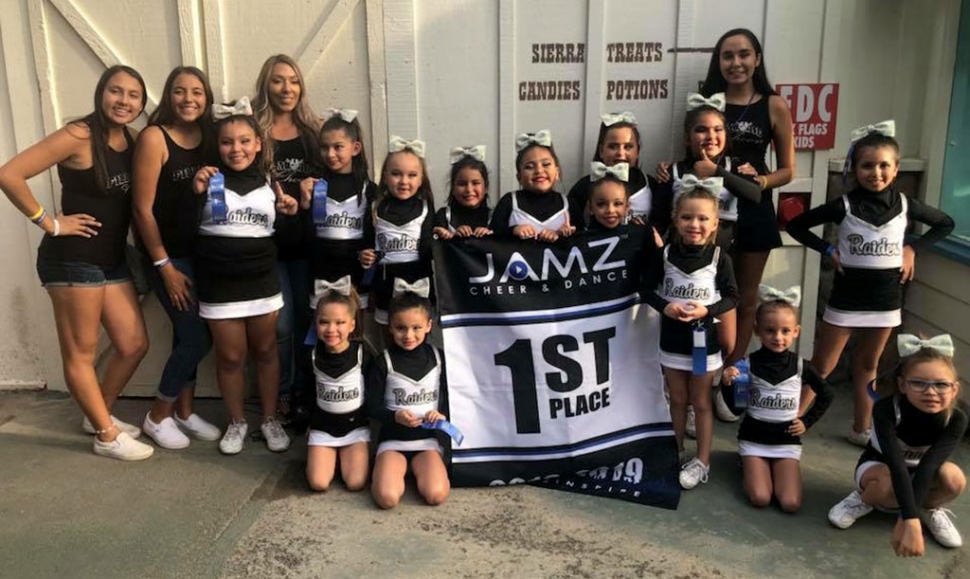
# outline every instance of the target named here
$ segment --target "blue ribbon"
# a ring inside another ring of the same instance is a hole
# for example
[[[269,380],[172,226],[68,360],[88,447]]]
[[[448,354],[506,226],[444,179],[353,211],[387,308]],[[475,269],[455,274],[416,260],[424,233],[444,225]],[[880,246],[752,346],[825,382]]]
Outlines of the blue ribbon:
[[[225,198],[225,176],[221,173],[216,173],[209,178],[208,195],[210,203],[212,219],[212,223],[221,225],[228,222],[228,211]]]
[[[360,286],[365,287],[369,287],[372,285],[376,272],[379,263],[383,257],[383,252],[379,251],[375,251],[376,255],[376,258],[373,264],[368,268],[364,270]]]
[[[308,330],[303,343],[306,346],[315,346],[318,340],[316,331],[315,324],[312,324]]]
[[[326,223],[327,211],[328,181],[319,178],[314,185],[313,191],[312,210],[313,222],[317,225],[323,225]]]
[[[707,343],[705,326],[701,323],[695,323],[693,330],[692,369],[692,374],[697,375],[703,375],[707,373]]]
[[[431,423],[425,422],[421,424],[421,427],[427,429],[435,429],[443,431],[451,437],[459,447],[462,444],[464,437],[462,433],[451,423],[443,418]]]
[[[740,374],[731,384],[734,392],[733,400],[735,409],[746,409],[748,406],[748,394],[750,382],[749,365],[747,360],[742,359],[737,362],[734,367],[739,370]]]

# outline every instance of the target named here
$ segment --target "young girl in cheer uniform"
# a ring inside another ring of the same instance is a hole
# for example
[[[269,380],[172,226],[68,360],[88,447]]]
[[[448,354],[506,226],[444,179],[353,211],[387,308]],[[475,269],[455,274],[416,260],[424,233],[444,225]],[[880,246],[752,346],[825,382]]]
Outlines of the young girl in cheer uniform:
[[[369,421],[364,401],[366,368],[370,368],[371,358],[362,342],[350,340],[356,328],[358,300],[349,275],[333,282],[322,282],[316,296],[315,329],[318,340],[311,354],[312,367],[315,377],[316,404],[313,410],[308,434],[307,477],[311,490],[327,491],[334,476],[338,460],[342,478],[349,491],[361,490],[366,483],[369,469],[368,443],[370,439]]]
[[[349,275],[355,288],[359,291],[363,271],[359,261],[359,253],[367,247],[367,240],[373,239],[372,205],[378,187],[368,177],[369,166],[364,148],[362,132],[355,109],[333,109],[328,112],[320,134],[320,153],[323,166],[316,178],[307,178],[301,184],[303,205],[311,210],[306,213],[307,222],[313,231],[310,258],[312,276],[316,284],[321,281],[334,282]],[[319,180],[325,181],[326,187],[325,197],[314,198],[314,188]],[[309,306],[316,309],[315,300],[311,297]],[[323,203],[323,210],[316,206]]]
[[[296,61],[287,55],[279,54],[270,57],[264,62],[256,81],[253,108],[267,146],[273,154],[272,177],[279,182],[285,195],[300,200],[300,181],[308,177],[318,163],[320,124],[309,104],[304,77]],[[276,334],[280,361],[280,416],[286,420],[290,413],[290,396],[293,389],[301,390],[309,371],[306,365],[308,357],[299,353],[310,323],[309,292],[309,247],[303,227],[304,213],[291,216],[279,216],[274,237],[278,250],[278,267],[284,305],[277,318]]]
[[[177,67],[168,75],[159,105],[149,118],[149,126],[139,135],[133,163],[133,206],[140,244],[153,265],[146,268],[151,287],[172,323],[172,349],[162,373],[154,403],[143,422],[142,430],[164,449],[182,449],[190,445],[186,432],[201,440],[214,441],[221,436],[220,430],[192,411],[197,367],[212,346],[207,323],[199,316],[193,289],[195,241],[203,199],[192,192],[192,182],[196,172],[203,165],[212,93],[204,73],[195,67]]]
[[[853,131],[853,144],[847,156],[859,185],[844,196],[800,215],[789,223],[787,230],[799,242],[830,257],[837,271],[828,304],[818,331],[813,365],[824,378],[834,369],[849,338],[856,330],[860,335],[853,352],[852,377],[855,404],[854,421],[848,440],[863,447],[869,439],[869,419],[873,405],[866,388],[876,375],[878,361],[893,328],[901,324],[902,285],[912,279],[914,271],[915,247],[904,237],[909,224],[914,221],[932,226],[914,245],[924,248],[947,236],[953,229],[953,220],[944,213],[902,193],[895,182],[898,171],[899,145],[893,137],[894,123],[888,121],[877,126]],[[838,223],[838,245],[833,247],[809,229],[824,223]]]
[[[247,100],[244,96],[237,104],[230,106],[214,105],[213,113],[220,165],[201,167],[194,179],[194,191],[201,195],[209,188],[196,245],[197,282],[200,316],[208,321],[215,348],[217,379],[231,420],[218,448],[225,454],[241,453],[248,428],[243,409],[244,371],[247,352],[253,356],[263,413],[261,430],[270,451],[281,452],[288,448],[290,440],[275,416],[280,373],[275,338],[276,316],[284,304],[276,268],[276,249],[273,238],[276,213],[295,215],[298,201],[283,193],[278,184],[273,191],[268,180],[272,163],[272,151],[264,147],[260,129]],[[219,173],[224,179],[224,188],[210,187],[210,182]]]
[[[498,235],[513,235],[522,239],[536,239],[546,242],[554,242],[562,236],[569,236],[577,230],[570,223],[568,202],[562,194],[555,190],[555,186],[560,177],[560,165],[552,144],[551,133],[546,129],[533,134],[525,133],[518,136],[516,143],[517,152],[516,161],[517,175],[521,189],[504,195],[497,205],[491,220],[491,229]]]
[[[894,395],[879,400],[872,406],[873,431],[855,470],[856,490],[830,510],[828,517],[833,525],[844,530],[875,508],[900,511],[890,541],[898,556],[921,556],[924,552],[922,525],[926,525],[935,539],[944,547],[955,548],[962,545],[962,538],[943,507],[965,492],[968,483],[960,467],[948,460],[964,436],[968,425],[967,413],[958,405],[959,383],[953,361],[953,342],[949,334],[923,340],[913,335],[899,335],[896,342],[901,358],[898,368]]]
[[[137,298],[125,260],[125,246],[131,214],[130,173],[135,131],[126,126],[140,115],[147,99],[144,81],[136,70],[120,65],[111,67],[103,73],[94,92],[94,111],[79,121],[73,121],[0,167],[0,187],[14,205],[46,232],[38,251],[37,272],[52,302],[67,387],[84,413],[83,430],[95,435],[94,453],[123,460],[138,460],[150,457],[154,448],[136,440],[141,430],[110,415],[114,402],[148,350],[148,339]],[[36,201],[27,180],[56,165],[61,184],[63,215],[50,214]],[[114,348],[100,383],[94,366],[100,329],[102,324]]]
[[[365,269],[376,265],[372,291],[374,296],[375,320],[382,325],[388,325],[388,306],[396,278],[410,283],[431,276],[431,244],[433,236],[433,196],[424,160],[425,144],[419,140],[408,141],[398,136],[392,136],[389,145],[389,153],[382,168],[378,199],[374,209],[374,239],[370,241],[375,249],[364,249],[360,255],[360,262]]]
[[[761,289],[762,302],[757,311],[755,333],[763,346],[749,356],[749,379],[746,413],[738,434],[740,455],[742,460],[744,488],[751,504],[758,507],[767,506],[775,497],[784,512],[795,513],[802,505],[802,482],[800,470],[801,437],[826,412],[834,394],[828,384],[790,348],[800,332],[797,309],[801,298],[800,288],[794,287],[784,292],[763,285]],[[741,372],[735,367],[728,367],[723,370],[722,385],[728,395]]]
[[[711,388],[715,371],[721,367],[720,347],[713,326],[714,318],[735,307],[737,292],[730,257],[715,244],[718,222],[718,203],[715,193],[723,186],[718,177],[702,185],[711,187],[713,192],[685,180],[680,195],[674,204],[671,242],[665,247],[663,260],[657,260],[654,271],[646,276],[643,300],[662,314],[660,341],[660,358],[669,391],[671,416],[679,449],[682,453],[689,401],[693,405],[696,416],[697,456],[683,465],[680,474],[680,485],[688,490],[708,480],[713,429],[711,398]]]
[[[487,199],[489,184],[489,173],[485,164],[485,145],[478,145],[470,148],[456,147],[450,153],[451,167],[449,180],[451,193],[446,206],[438,210],[434,223],[434,232],[439,238],[447,240],[457,236],[462,238],[481,237],[493,233],[488,229],[490,214]]]
[[[431,328],[431,305],[426,296],[430,286],[430,280],[423,279],[412,285],[396,280],[395,295],[389,305],[389,322],[393,343],[375,361],[367,377],[367,397],[372,416],[382,424],[372,483],[372,496],[380,508],[390,509],[398,504],[405,490],[405,476],[409,469],[415,478],[419,493],[428,505],[442,504],[448,497],[450,485],[443,455],[448,443],[437,429],[423,427],[444,419],[448,407],[443,354],[426,340]]]

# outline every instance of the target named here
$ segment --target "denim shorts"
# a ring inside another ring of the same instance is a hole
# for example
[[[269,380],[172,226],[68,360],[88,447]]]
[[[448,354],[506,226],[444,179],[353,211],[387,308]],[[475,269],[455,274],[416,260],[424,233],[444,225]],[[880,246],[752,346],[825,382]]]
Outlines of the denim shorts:
[[[43,287],[100,287],[110,284],[117,284],[131,281],[131,274],[127,264],[123,262],[108,270],[96,265],[85,262],[72,262],[43,260],[37,259],[37,271]]]

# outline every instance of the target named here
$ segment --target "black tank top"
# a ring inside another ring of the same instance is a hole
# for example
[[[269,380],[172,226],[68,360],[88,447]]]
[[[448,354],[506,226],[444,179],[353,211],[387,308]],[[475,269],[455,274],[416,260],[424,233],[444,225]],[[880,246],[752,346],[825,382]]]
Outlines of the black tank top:
[[[46,234],[40,245],[38,256],[40,260],[83,262],[94,264],[106,270],[113,269],[123,262],[131,215],[130,170],[134,146],[133,140],[127,128],[124,132],[127,148],[120,152],[107,147],[105,154],[107,169],[107,178],[104,190],[97,186],[94,167],[86,169],[72,169],[58,164],[57,169],[62,186],[61,209],[64,214],[86,213],[97,219],[102,225],[97,236],[90,238],[75,236],[52,237]]]
[[[161,169],[156,190],[153,211],[165,250],[169,257],[176,258],[190,257],[194,254],[195,238],[201,216],[201,210],[207,198],[203,195],[195,195],[192,189],[193,176],[203,164],[203,143],[192,149],[186,149],[177,144],[163,128],[159,127],[164,136],[168,153],[168,159]]]
[[[288,140],[274,142],[274,156],[275,178],[279,181],[284,193],[298,200],[300,199],[300,181],[308,176],[311,168],[301,137]],[[302,223],[307,210],[300,209],[296,216],[289,217],[281,215],[277,217],[275,238],[278,249],[278,259],[285,261],[307,257],[309,253]]]
[[[766,152],[773,138],[773,134],[769,108],[769,95],[763,95],[761,99],[748,105],[727,104],[725,109],[726,127],[730,138],[732,156],[749,163],[761,174],[767,173]]]

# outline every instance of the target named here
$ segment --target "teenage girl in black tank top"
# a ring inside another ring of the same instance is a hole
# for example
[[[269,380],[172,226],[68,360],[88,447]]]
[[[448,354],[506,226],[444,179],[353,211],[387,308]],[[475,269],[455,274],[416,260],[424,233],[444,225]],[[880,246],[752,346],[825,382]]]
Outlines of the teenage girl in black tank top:
[[[192,412],[196,380],[196,368],[212,346],[207,324],[199,317],[194,290],[195,280],[193,258],[200,211],[205,199],[192,191],[192,181],[198,169],[204,165],[204,126],[212,100],[212,93],[204,73],[195,67],[177,67],[168,75],[159,105],[149,119],[149,125],[139,136],[133,167],[134,182],[133,203],[140,248],[147,255],[146,268],[151,287],[172,323],[173,336],[171,353],[163,369],[154,404],[143,422],[143,429],[161,448],[180,449],[190,445],[189,433],[204,440],[216,440],[220,430]]]
[[[320,150],[319,139],[320,122],[310,109],[303,75],[297,64],[291,57],[282,54],[269,57],[264,63],[256,82],[253,111],[274,153],[274,179],[279,181],[285,194],[300,201],[300,181],[312,174]],[[301,213],[291,217],[278,216],[275,235],[278,251],[280,281],[283,293],[284,305],[277,318],[276,334],[280,365],[280,396],[279,413],[284,420],[289,413],[291,393],[302,394],[310,377],[309,356],[302,344],[310,323],[309,297],[311,285],[308,239],[302,226],[308,209],[300,209]]]
[[[147,351],[148,341],[135,291],[124,263],[124,248],[130,216],[129,167],[134,132],[126,126],[141,114],[146,100],[145,84],[137,71],[125,66],[113,66],[103,73],[95,90],[96,110],[82,120],[72,122],[0,167],[0,187],[16,207],[47,233],[38,253],[37,269],[52,301],[67,386],[85,415],[84,428],[95,434],[94,453],[124,460],[138,460],[150,457],[154,449],[133,439],[141,433],[136,427],[122,422],[109,415],[114,402]],[[41,207],[26,180],[57,165],[62,185],[61,205],[65,213],[57,216]],[[114,348],[100,384],[94,366],[101,321]]]

